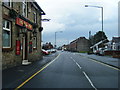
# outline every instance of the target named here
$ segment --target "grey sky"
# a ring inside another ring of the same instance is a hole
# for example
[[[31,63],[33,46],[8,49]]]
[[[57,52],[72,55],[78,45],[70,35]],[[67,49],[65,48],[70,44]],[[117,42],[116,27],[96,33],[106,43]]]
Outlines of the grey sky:
[[[85,36],[87,39],[89,35],[88,36],[89,31],[91,31],[93,35],[98,31],[101,30],[101,9],[99,8],[89,7],[85,7],[86,3],[87,5],[102,6],[104,9],[104,31],[109,39],[112,39],[112,37],[117,36],[118,36],[118,2],[119,0],[81,0],[36,0],[43,10],[45,11],[46,15],[41,18],[48,18],[52,20],[49,22],[43,22],[42,25],[44,29],[42,35],[43,33],[43,43],[46,42],[52,42],[54,45],[55,39],[55,31],[63,31],[63,33],[57,33],[57,45],[67,44],[73,40],[77,39],[78,37]]]

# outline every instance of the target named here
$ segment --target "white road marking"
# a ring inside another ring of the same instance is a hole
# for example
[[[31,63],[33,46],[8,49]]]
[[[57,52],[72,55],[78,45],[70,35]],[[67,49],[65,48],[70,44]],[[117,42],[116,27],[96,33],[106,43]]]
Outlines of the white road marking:
[[[93,88],[96,90],[98,89],[95,87],[90,79],[87,74],[83,71],[83,72],[85,76],[88,80]]]
[[[71,58],[76,64],[76,61],[71,57]]]
[[[75,62],[77,66],[81,69],[82,68],[71,56],[71,59]]]
[[[87,74],[83,71],[82,71],[85,76],[88,80],[92,87],[96,90],[98,89],[95,87],[90,79]],[[71,56],[71,59],[75,62],[77,66],[81,69],[82,68]]]
[[[77,66],[81,69],[81,67],[76,61]]]
[[[85,76],[88,80],[92,87],[96,90],[98,89],[95,87],[90,79],[87,74],[83,71],[82,71]],[[81,69],[82,68],[71,56],[71,59],[75,62],[77,66]]]

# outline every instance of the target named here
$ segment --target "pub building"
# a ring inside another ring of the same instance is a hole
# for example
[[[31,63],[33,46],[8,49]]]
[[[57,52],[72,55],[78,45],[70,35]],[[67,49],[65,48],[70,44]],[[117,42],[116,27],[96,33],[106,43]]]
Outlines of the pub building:
[[[23,0],[20,2],[12,2],[12,0],[6,0],[10,2],[7,2],[3,0],[2,5],[2,24],[3,22],[2,29],[2,69],[4,69],[20,65],[27,65],[37,60],[41,60],[42,59],[41,46],[41,36],[43,28],[41,25],[41,21],[42,15],[45,15],[44,11],[43,11],[37,3],[33,0],[31,0],[35,2],[27,2],[24,0]]]

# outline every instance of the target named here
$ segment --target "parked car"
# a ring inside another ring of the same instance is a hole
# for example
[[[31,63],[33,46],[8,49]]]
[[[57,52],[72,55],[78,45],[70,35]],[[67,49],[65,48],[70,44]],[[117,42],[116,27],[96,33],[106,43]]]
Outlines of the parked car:
[[[99,48],[99,50],[95,50],[94,53],[97,55],[104,55],[104,52],[108,49],[104,48]]]
[[[42,50],[42,54],[45,55],[49,55],[49,52],[43,49]]]
[[[56,51],[56,49],[48,49],[47,51],[50,53],[55,53]]]
[[[46,51],[50,54],[51,54],[51,50],[49,49],[47,50]]]
[[[51,53],[55,53],[56,51],[56,49],[51,49]]]

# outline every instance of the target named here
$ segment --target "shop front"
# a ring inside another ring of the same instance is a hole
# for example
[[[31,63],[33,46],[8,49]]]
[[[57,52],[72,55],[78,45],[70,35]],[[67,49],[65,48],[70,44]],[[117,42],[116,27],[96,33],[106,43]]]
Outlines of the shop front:
[[[18,17],[16,19],[16,25],[19,29],[18,30],[18,39],[16,41],[16,55],[18,55],[22,54],[22,63],[23,65],[27,65],[31,63],[32,62],[29,62],[28,58],[28,54],[31,53],[32,53],[33,49],[32,41],[33,37],[32,35],[34,34],[34,30],[32,25],[29,23],[31,21],[27,22],[24,20]]]

